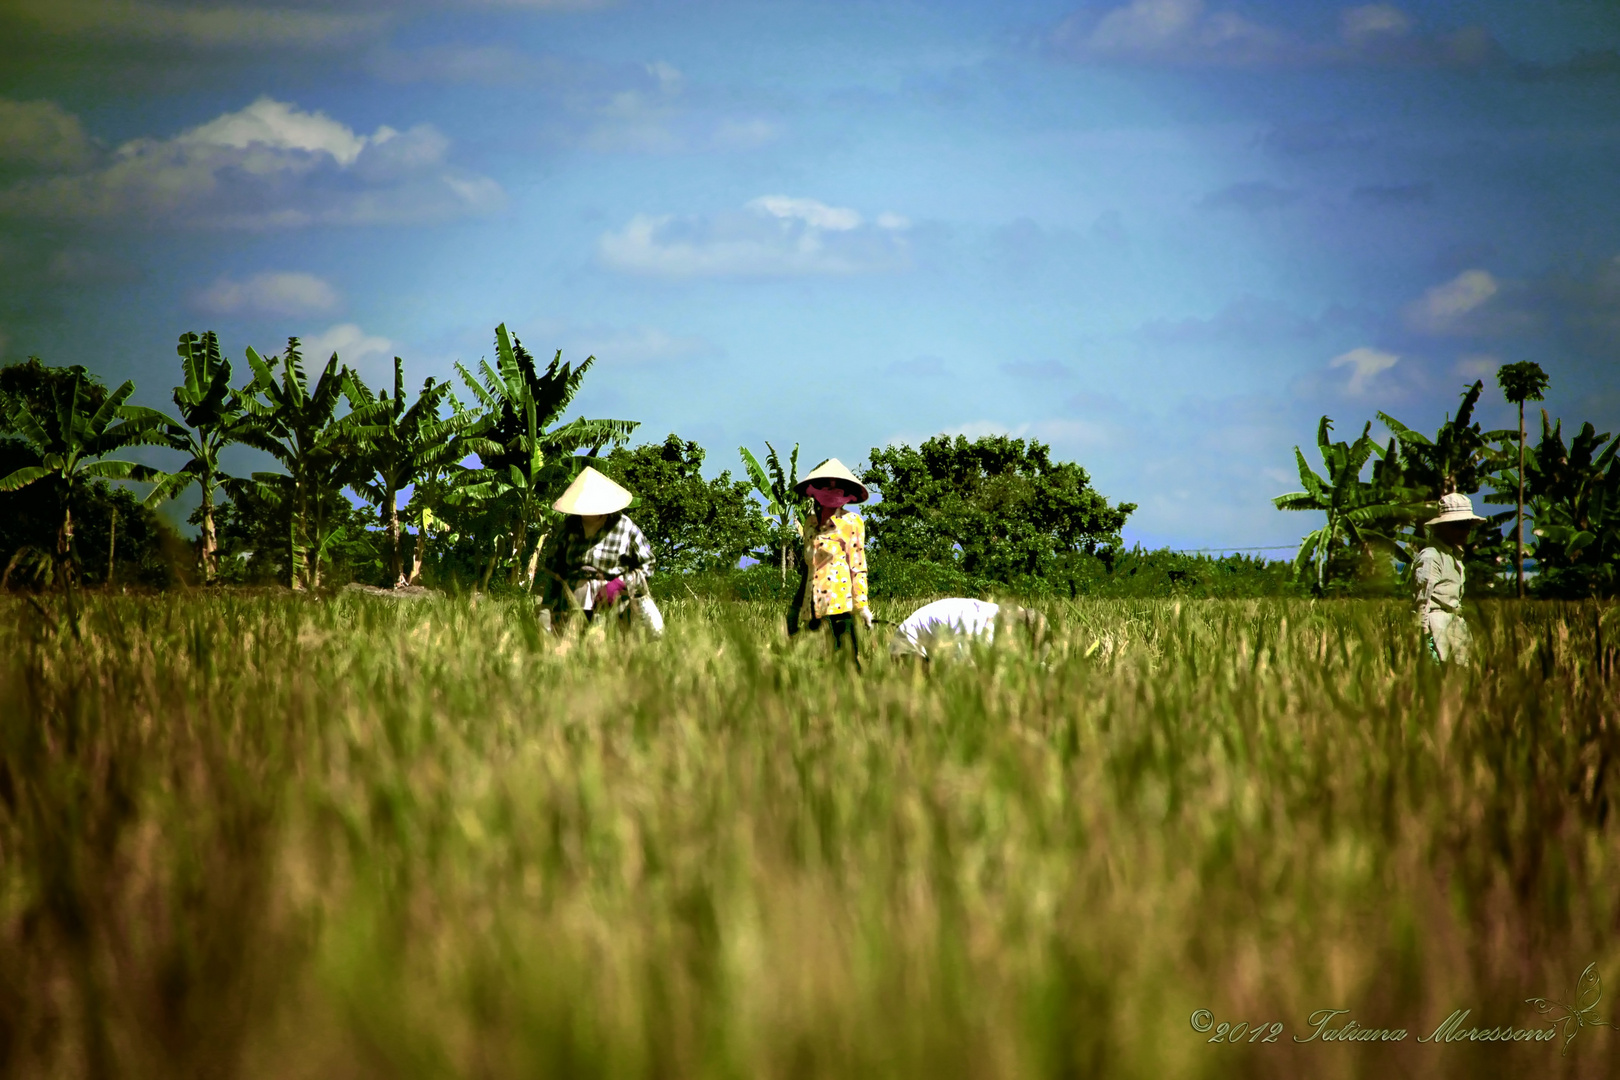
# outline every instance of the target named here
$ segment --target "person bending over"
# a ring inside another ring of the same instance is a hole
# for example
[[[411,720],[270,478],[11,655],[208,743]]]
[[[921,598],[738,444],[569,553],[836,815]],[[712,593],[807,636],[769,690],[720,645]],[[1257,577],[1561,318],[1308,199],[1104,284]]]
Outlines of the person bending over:
[[[1039,611],[966,598],[948,598],[930,603],[916,610],[897,627],[890,645],[891,658],[905,662],[902,658],[925,662],[967,657],[974,643],[994,644],[1000,625],[1002,641],[1006,641],[1010,632],[1016,629],[1020,639],[1042,658],[1049,648],[1047,620]]]
[[[651,546],[642,530],[622,512],[634,498],[629,491],[588,465],[552,506],[569,517],[556,536],[548,565],[547,584],[542,602],[558,625],[576,609],[590,622],[604,612],[616,612],[628,620],[640,620],[655,636],[663,633],[663,619],[647,588],[655,560]]]

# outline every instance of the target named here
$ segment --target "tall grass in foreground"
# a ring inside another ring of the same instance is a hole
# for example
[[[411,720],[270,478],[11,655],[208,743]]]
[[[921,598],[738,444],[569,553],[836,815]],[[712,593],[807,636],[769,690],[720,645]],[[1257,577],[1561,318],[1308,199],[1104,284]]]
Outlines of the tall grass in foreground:
[[[1477,626],[1482,663],[1462,672],[1427,665],[1403,606],[1368,602],[1085,602],[1049,608],[1060,635],[1046,667],[1010,650],[923,677],[871,655],[864,676],[828,661],[815,642],[786,642],[774,608],[672,602],[664,641],[550,638],[524,609],[484,603],[171,597],[91,600],[83,611],[0,598],[0,1073],[33,1077],[1096,1077],[1613,1076],[1620,1068],[1620,1038],[1588,1025],[1570,1043],[1417,1045],[1456,1008],[1473,1009],[1468,1025],[1546,1027],[1526,997],[1572,998],[1589,961],[1611,987],[1589,1018],[1620,1019],[1620,843],[1609,819],[1620,725],[1620,607],[1592,605],[1487,606]],[[1402,1043],[1292,1043],[1325,1007],[1367,1026],[1411,1029]],[[1287,1024],[1274,1044],[1210,1045],[1188,1022],[1199,1007],[1219,1021]]]

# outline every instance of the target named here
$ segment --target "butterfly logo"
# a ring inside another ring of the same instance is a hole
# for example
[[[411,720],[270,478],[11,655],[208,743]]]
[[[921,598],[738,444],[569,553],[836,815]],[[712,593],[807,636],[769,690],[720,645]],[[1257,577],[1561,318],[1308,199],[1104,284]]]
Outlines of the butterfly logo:
[[[1600,978],[1596,970],[1596,964],[1592,963],[1585,968],[1577,983],[1574,1005],[1544,998],[1525,999],[1544,1015],[1551,1015],[1560,1010],[1563,1015],[1554,1015],[1552,1022],[1555,1027],[1562,1025],[1563,1037],[1561,1055],[1566,1054],[1570,1043],[1582,1027],[1617,1026],[1593,1014],[1602,995]]]

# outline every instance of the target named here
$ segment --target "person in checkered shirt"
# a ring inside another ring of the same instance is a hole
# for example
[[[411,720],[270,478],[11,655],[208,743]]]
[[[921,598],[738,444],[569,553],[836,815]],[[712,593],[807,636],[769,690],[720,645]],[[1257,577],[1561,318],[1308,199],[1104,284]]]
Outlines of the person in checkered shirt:
[[[588,622],[605,612],[619,613],[628,620],[640,621],[656,635],[663,632],[663,619],[647,588],[656,558],[645,534],[622,510],[634,499],[630,492],[588,465],[553,506],[570,517],[554,539],[546,575],[546,589],[542,601],[557,623],[578,609]]]

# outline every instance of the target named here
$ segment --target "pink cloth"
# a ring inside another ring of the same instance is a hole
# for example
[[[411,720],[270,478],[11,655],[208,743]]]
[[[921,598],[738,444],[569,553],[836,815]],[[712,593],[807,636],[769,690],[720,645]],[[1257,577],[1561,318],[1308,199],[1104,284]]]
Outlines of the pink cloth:
[[[810,484],[805,487],[807,492],[818,505],[829,510],[838,508],[857,501],[857,496],[848,492],[840,487],[823,488],[814,484]]]
[[[625,591],[626,585],[622,578],[613,578],[600,587],[597,597],[597,603],[602,606],[610,606],[621,592]]]

